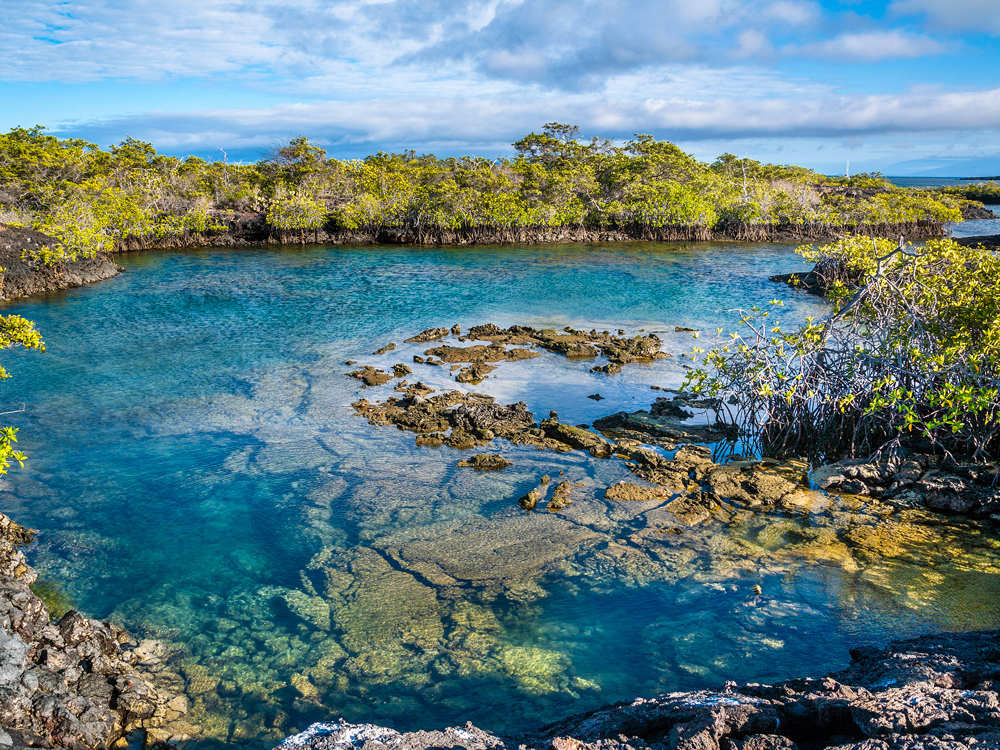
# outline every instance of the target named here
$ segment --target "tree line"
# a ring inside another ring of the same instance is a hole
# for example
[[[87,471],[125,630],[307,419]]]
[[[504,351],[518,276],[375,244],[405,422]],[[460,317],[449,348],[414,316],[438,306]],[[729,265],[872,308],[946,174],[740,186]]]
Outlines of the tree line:
[[[484,231],[484,236],[517,228],[590,227],[638,230],[686,229],[686,236],[707,238],[713,232],[739,239],[766,239],[775,229],[788,228],[813,236],[867,232],[888,235],[920,231],[926,236],[941,233],[944,222],[961,221],[961,207],[971,199],[955,190],[937,191],[897,188],[876,173],[834,179],[802,167],[768,164],[726,153],[707,164],[669,142],[640,134],[621,145],[599,137],[584,139],[575,126],[553,123],[513,143],[515,157],[492,159],[472,156],[441,158],[428,154],[379,152],[362,159],[338,160],[303,136],[266,150],[258,162],[246,164],[164,156],[148,143],[129,137],[105,150],[84,140],[59,138],[40,128],[14,128],[0,136],[0,222],[34,228],[58,239],[61,245],[40,252],[46,262],[112,250],[129,238],[160,238],[170,235],[204,236],[223,231],[234,218],[253,213],[283,237],[322,228],[346,232],[406,228],[418,238],[442,231]]]

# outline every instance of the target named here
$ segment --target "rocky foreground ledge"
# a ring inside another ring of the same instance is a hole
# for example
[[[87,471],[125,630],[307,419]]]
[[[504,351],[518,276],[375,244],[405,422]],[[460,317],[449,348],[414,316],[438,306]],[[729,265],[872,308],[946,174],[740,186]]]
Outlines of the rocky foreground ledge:
[[[88,618],[72,610],[53,622],[45,604],[30,588],[37,577],[18,547],[31,541],[33,533],[0,514],[0,746],[93,749],[189,740],[200,728],[183,723],[187,708],[180,676],[163,669],[161,644],[151,641],[136,642],[123,629]]]
[[[0,224],[0,283],[0,299],[11,299],[44,292],[61,290],[84,285],[113,277],[123,270],[105,254],[99,254],[93,258],[59,263],[49,266],[32,258],[32,253],[46,246],[53,247],[58,244],[58,240],[30,229],[18,228]]]
[[[277,750],[429,750],[433,748],[466,748],[470,750],[536,749],[547,750],[773,750],[835,748],[843,750],[983,750],[1000,747],[1000,631],[936,635],[892,642],[887,649],[864,648],[852,650],[850,667],[821,679],[795,679],[773,685],[727,683],[722,689],[660,695],[651,699],[639,699],[575,716],[521,737],[502,737],[469,724],[461,728],[401,734],[385,727],[342,722],[319,724],[285,740]]]

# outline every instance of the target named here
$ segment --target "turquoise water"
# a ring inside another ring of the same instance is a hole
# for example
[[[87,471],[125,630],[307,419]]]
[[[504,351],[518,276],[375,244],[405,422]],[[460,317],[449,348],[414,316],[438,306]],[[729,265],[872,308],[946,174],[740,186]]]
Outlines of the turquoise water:
[[[605,501],[602,489],[631,475],[621,461],[493,443],[515,463],[503,473],[478,474],[455,465],[467,452],[415,446],[413,433],[369,426],[349,406],[360,396],[384,400],[393,386],[360,390],[344,360],[384,366],[406,361],[427,385],[487,392],[505,403],[524,400],[537,416],[555,408],[565,423],[587,423],[618,410],[648,407],[656,386],[679,385],[692,338],[673,327],[728,328],[740,307],[782,298],[788,319],[824,315],[823,303],[765,280],[772,273],[809,270],[786,245],[639,245],[450,249],[320,247],[156,253],[119,257],[128,272],[100,284],[5,305],[36,322],[49,347],[45,354],[7,354],[6,408],[27,407],[10,418],[31,461],[4,481],[0,510],[41,531],[29,560],[81,610],[166,644],[163,679],[188,694],[186,729],[207,743],[267,744],[318,719],[373,721],[408,729],[472,721],[497,730],[529,727],[617,700],[738,680],[771,680],[843,667],[849,646],[927,630],[1000,626],[995,610],[1000,561],[991,529],[848,500],[821,498],[811,507],[752,513],[727,505],[717,518],[676,535],[660,532],[670,521],[656,504]],[[571,361],[553,354],[501,367],[478,387],[457,386],[446,369],[414,365],[411,357],[431,345],[403,345],[401,340],[427,327],[486,324],[658,331],[672,357],[609,377],[588,372],[594,361]],[[543,475],[560,473],[581,485],[565,512],[524,514],[515,503]],[[399,348],[381,358],[369,353],[392,340]]]

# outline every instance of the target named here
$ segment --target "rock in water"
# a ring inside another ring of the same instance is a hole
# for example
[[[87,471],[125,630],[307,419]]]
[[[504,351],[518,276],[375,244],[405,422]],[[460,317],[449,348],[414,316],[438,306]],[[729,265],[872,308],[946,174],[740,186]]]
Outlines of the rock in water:
[[[547,510],[552,511],[558,511],[563,509],[571,503],[571,493],[574,485],[568,481],[563,481],[556,486],[553,495],[547,506]]]
[[[359,370],[349,373],[349,375],[361,381],[367,386],[375,386],[387,383],[392,377],[388,373],[370,366],[365,366]]]
[[[419,334],[405,340],[406,343],[414,343],[427,342],[446,337],[449,333],[449,329],[445,328],[433,328],[425,330]]]
[[[470,459],[459,461],[457,465],[460,467],[469,467],[474,468],[479,471],[500,471],[512,465],[511,461],[499,454],[477,454]]]
[[[532,510],[536,508],[538,502],[542,496],[542,491],[538,488],[534,488],[518,500],[518,505],[527,510]]]
[[[612,445],[600,435],[594,432],[558,422],[554,417],[541,422],[541,428],[548,438],[559,441],[577,449],[588,450],[594,457],[605,458],[610,457],[614,451]]]
[[[396,347],[395,343],[390,343],[373,352],[373,355],[382,355],[386,353],[395,349]]]
[[[612,362],[605,365],[592,367],[590,372],[609,374],[616,374],[622,372],[622,368],[620,364]],[[589,397],[593,399],[593,396]]]

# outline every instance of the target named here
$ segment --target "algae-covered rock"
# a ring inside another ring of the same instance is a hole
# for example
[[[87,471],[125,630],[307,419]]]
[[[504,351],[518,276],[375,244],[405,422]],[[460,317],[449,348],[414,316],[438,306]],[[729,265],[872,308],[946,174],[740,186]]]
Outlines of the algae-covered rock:
[[[514,464],[510,460],[499,454],[477,454],[470,459],[459,461],[457,465],[461,467],[469,467],[474,468],[479,471],[500,471]]]
[[[535,509],[539,501],[543,496],[543,489],[536,487],[531,490],[525,495],[518,500],[518,505],[526,510],[531,510]]]
[[[565,675],[570,665],[566,656],[558,652],[535,647],[511,646],[504,649],[499,656],[500,663],[507,674],[514,679],[520,689],[529,695],[541,695],[562,689],[567,681]]]
[[[599,434],[570,425],[563,424],[554,419],[547,419],[542,422],[540,427],[548,438],[564,443],[574,448],[586,450],[596,457],[605,458],[612,456],[613,446]]]
[[[797,486],[778,474],[764,470],[758,462],[736,462],[721,466],[717,466],[710,471],[705,478],[705,486],[712,492],[721,497],[727,498],[751,507],[774,504],[797,491]]]
[[[622,481],[605,490],[605,498],[612,500],[626,502],[639,502],[666,498],[670,496],[670,493],[659,487],[646,487]]]
[[[298,590],[286,590],[280,596],[291,611],[312,627],[322,631],[327,631],[330,627],[330,611],[328,603],[319,596],[312,596]]]
[[[558,561],[571,557],[602,538],[598,533],[577,524],[569,523],[557,516],[536,513],[526,514],[514,510],[509,514],[501,514],[490,519],[475,517],[436,524],[386,537],[376,542],[404,568],[418,566],[424,576],[434,571],[454,580],[482,583],[515,581],[536,578]]]

